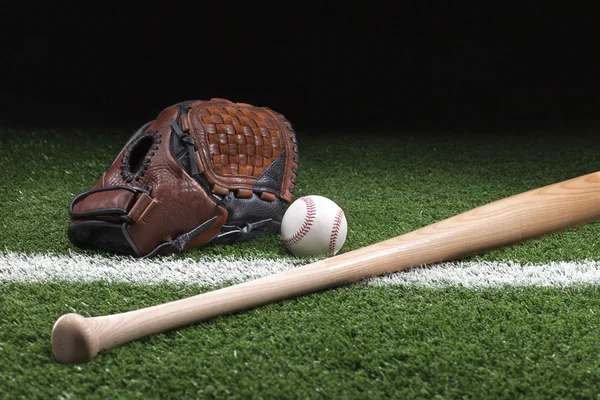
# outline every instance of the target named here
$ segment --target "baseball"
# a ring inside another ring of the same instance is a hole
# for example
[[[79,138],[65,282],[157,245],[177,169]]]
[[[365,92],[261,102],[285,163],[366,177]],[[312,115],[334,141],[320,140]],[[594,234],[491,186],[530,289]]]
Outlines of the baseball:
[[[299,197],[289,206],[282,220],[281,227],[282,242],[286,249],[295,255],[304,256],[333,256],[340,250],[346,240],[347,232],[347,222],[343,210],[334,202],[326,197],[315,195]]]

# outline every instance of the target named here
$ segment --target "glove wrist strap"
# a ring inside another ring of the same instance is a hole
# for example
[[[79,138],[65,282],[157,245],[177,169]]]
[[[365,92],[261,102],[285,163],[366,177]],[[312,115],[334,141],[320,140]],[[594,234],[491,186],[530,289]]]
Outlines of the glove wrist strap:
[[[79,220],[97,217],[105,217],[125,222],[134,222],[142,218],[149,207],[155,200],[152,199],[150,189],[144,189],[139,187],[119,186],[113,186],[93,189],[77,196],[71,203],[69,209],[69,214],[73,220]],[[102,208],[97,207],[98,204],[103,204]],[[115,194],[115,190],[120,192]]]

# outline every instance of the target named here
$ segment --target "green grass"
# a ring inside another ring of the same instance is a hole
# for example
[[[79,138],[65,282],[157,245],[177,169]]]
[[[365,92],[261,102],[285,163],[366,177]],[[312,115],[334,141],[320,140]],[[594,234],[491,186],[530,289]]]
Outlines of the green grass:
[[[1,319],[0,344],[3,362],[0,366],[1,389],[15,398],[140,398],[434,398],[594,398],[600,394],[600,366],[598,361],[600,300],[597,288],[583,288],[556,293],[552,290],[524,289],[471,291],[462,289],[439,290],[366,288],[360,285],[328,291],[270,305],[135,342],[101,355],[91,363],[78,366],[66,366],[55,363],[49,348],[49,331],[55,316],[77,309],[95,315],[115,312],[197,294],[201,289],[163,286],[155,288],[96,283],[69,285],[0,285],[0,295],[5,298]]]
[[[90,316],[126,311],[192,295],[209,289],[172,286],[148,287],[101,283],[77,284],[29,284],[1,283],[0,292],[0,399],[9,398],[420,398],[600,398],[598,290],[590,287],[571,289],[494,289],[473,291],[462,289],[373,288],[358,284],[271,305],[141,340],[111,351],[82,366],[63,366],[53,360],[49,341],[52,324],[62,314],[75,311]],[[347,133],[342,132],[298,133],[301,161],[296,197],[318,193],[334,200],[345,210],[350,228],[344,251],[359,248],[421,227],[494,200],[598,170],[600,149],[595,129],[580,127],[534,131],[484,132],[418,132],[393,135],[389,132]],[[77,250],[67,241],[68,205],[75,195],[92,187],[132,132],[123,130],[57,128],[49,129],[0,128],[0,168],[5,179],[0,180],[0,251],[65,254]],[[534,262],[589,259],[600,260],[598,222],[470,258],[474,260]],[[278,257],[287,255],[275,236],[254,242],[187,252],[184,256],[197,257],[201,254]]]
[[[318,194],[331,198],[345,210],[349,225],[348,239],[342,251],[356,249],[424,226],[498,199],[598,170],[600,147],[593,129],[580,128],[574,131],[567,130],[490,133],[484,132],[421,132],[396,134],[388,132],[342,133],[299,133],[301,165],[295,197]],[[69,243],[65,233],[69,223],[68,206],[74,196],[90,188],[114,159],[130,134],[129,130],[84,129],[60,128],[28,131],[0,128],[0,167],[6,179],[0,180],[0,212],[3,228],[0,232],[0,242],[5,249],[29,253],[48,252],[63,254],[76,249]],[[568,232],[517,246],[490,252],[479,258],[489,260],[545,261],[581,258],[600,259],[597,242],[600,225],[591,224]],[[257,242],[203,250],[204,254],[260,255],[264,257],[280,257],[286,254],[275,238],[271,237]],[[185,253],[192,257],[199,255],[200,250]]]

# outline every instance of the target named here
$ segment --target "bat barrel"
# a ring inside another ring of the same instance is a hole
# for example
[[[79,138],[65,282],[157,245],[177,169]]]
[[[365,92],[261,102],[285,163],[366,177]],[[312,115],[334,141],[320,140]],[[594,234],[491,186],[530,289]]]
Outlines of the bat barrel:
[[[485,205],[436,223],[391,239],[294,269],[229,287],[164,304],[125,313],[86,319],[76,314],[68,314],[57,320],[52,333],[52,346],[57,360],[66,363],[78,363],[90,361],[101,349],[109,349],[142,337],[198,322],[217,316],[252,308],[264,304],[360,280],[368,277],[447,260],[456,259],[562,230],[600,218],[600,173],[594,173],[520,194]]]

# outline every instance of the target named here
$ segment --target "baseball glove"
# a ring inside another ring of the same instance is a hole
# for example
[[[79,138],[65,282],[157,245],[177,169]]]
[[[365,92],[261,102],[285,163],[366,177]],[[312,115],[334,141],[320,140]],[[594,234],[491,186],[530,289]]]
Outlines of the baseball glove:
[[[75,197],[70,206],[71,223],[68,230],[69,239],[77,246],[142,257],[148,257],[202,247],[208,244],[224,244],[251,240],[264,235],[279,233],[281,220],[292,197],[298,169],[298,147],[295,133],[289,121],[282,115],[267,108],[215,98],[208,101],[186,101],[164,109],[156,119],[143,125],[130,139],[114,161],[91,190]]]

